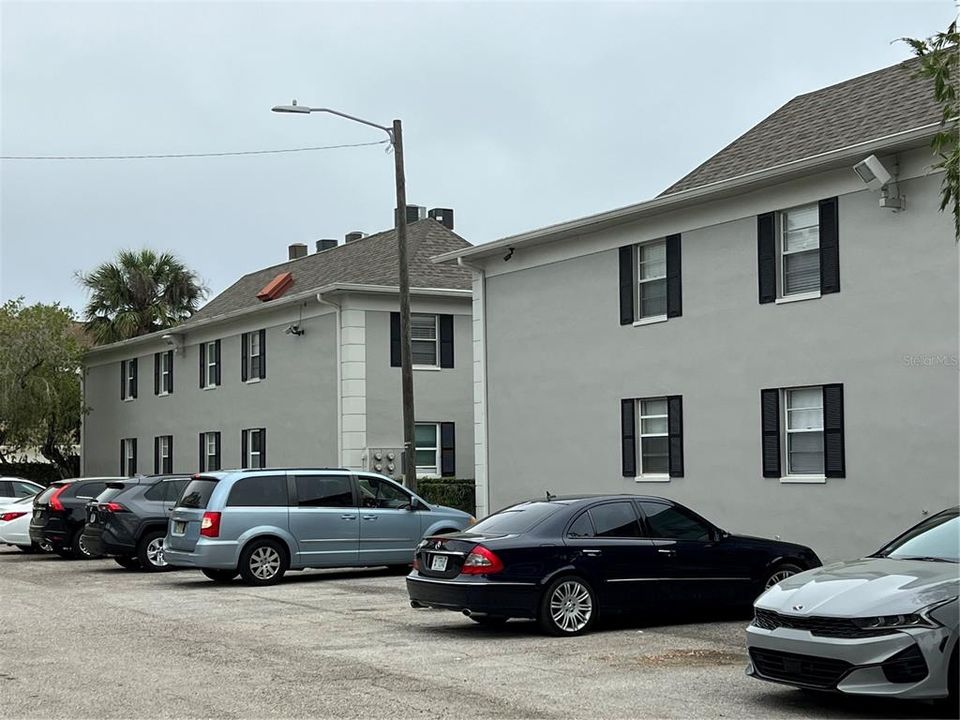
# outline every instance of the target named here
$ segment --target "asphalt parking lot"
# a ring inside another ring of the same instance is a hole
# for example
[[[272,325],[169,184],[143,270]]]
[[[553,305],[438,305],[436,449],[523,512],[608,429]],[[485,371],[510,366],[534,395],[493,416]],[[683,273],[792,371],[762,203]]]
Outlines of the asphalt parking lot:
[[[255,590],[238,583],[218,587],[194,571],[148,574],[125,571],[109,560],[70,561],[0,549],[0,718],[210,717],[545,718],[555,717],[760,718],[813,717],[823,718],[938,717],[941,711],[929,705],[812,695],[744,677],[743,617],[660,617],[605,625],[592,635],[569,640],[541,636],[532,623],[512,622],[499,629],[483,628],[454,613],[409,609],[402,576],[378,570],[292,572],[280,586]]]

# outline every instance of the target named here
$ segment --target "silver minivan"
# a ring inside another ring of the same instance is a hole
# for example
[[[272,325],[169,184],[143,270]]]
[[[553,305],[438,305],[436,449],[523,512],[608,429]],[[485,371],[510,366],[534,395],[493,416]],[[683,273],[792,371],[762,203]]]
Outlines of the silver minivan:
[[[185,488],[172,513],[163,546],[164,558],[169,565],[198,568],[211,580],[228,583],[239,574],[247,584],[266,585],[277,583],[287,570],[364,566],[405,566],[411,563],[417,543],[425,536],[462,530],[476,521],[470,514],[448,507],[432,505],[390,479],[374,473],[335,469],[250,469],[195,475]]]

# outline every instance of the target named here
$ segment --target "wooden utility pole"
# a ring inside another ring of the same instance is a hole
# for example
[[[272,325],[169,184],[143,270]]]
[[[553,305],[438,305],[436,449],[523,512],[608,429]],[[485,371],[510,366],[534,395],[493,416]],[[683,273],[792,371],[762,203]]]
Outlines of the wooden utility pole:
[[[409,269],[408,265],[406,199],[401,120],[395,119],[392,126],[391,138],[395,157],[396,195],[397,208],[395,220],[398,245],[399,265],[399,286],[401,341],[401,368],[403,436],[405,465],[404,472],[405,483],[408,489],[415,492],[417,488],[415,430],[414,394],[412,368],[412,358]]]

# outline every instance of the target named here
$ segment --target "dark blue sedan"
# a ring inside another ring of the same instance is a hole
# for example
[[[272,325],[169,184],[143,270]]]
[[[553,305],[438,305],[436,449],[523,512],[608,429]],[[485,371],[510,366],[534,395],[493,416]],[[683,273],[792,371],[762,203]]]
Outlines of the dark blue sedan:
[[[535,618],[546,632],[567,637],[589,631],[600,612],[629,612],[647,608],[687,606],[749,606],[762,591],[791,575],[822,565],[812,549],[792,543],[729,534],[679,503],[658,497],[612,496],[553,497],[517,504],[490,516],[464,532],[426,538],[418,547],[413,570],[406,580],[412,606],[456,610],[483,624],[499,624],[510,618]]]

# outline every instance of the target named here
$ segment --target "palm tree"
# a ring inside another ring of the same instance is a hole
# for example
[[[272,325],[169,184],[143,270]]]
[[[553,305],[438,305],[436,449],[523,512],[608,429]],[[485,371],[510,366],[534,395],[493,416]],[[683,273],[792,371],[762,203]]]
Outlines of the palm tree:
[[[157,253],[148,249],[137,251],[126,250],[119,252],[114,262],[104,262],[89,273],[77,272],[78,281],[90,291],[91,297],[85,308],[86,327],[97,344],[115,342],[172,327],[186,320],[196,311],[208,292],[197,275],[170,253]]]

